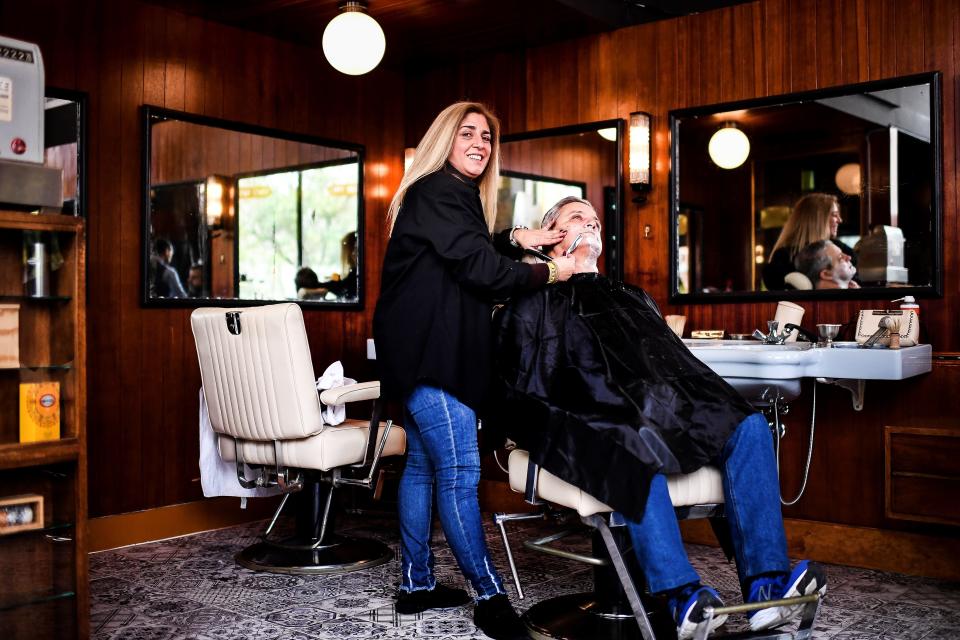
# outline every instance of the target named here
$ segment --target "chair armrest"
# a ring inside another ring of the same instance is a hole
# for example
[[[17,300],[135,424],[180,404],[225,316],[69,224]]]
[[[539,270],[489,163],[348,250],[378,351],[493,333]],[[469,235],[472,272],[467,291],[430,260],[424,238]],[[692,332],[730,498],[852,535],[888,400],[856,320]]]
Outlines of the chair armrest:
[[[349,402],[355,402],[369,400],[377,400],[380,396],[380,385],[379,381],[369,381],[353,384],[340,386],[322,391],[320,395],[320,401],[325,405],[330,406],[342,404]]]

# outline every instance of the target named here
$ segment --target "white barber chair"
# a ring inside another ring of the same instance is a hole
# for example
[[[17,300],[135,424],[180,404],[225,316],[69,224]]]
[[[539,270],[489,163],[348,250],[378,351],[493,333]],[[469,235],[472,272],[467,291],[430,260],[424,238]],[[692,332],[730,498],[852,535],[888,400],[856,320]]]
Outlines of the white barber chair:
[[[524,494],[526,502],[539,505],[547,503],[571,510],[593,531],[593,555],[581,554],[549,545],[574,532],[570,530],[523,542],[528,549],[589,564],[594,567],[594,591],[550,598],[532,607],[522,617],[533,637],[541,639],[590,640],[596,638],[637,639],[650,640],[675,638],[675,623],[665,612],[648,613],[642,573],[636,562],[626,528],[610,507],[531,462],[527,451],[516,449],[510,453],[508,464],[510,486],[513,491]],[[704,467],[690,474],[668,476],[668,490],[679,519],[710,518],[715,532],[725,550],[731,549],[726,523],[722,520],[724,499],[721,473],[714,467]],[[505,522],[545,518],[545,513],[497,514],[493,518],[499,528],[518,595],[524,597],[505,526]],[[802,621],[795,640],[812,638],[812,627],[819,609],[819,595],[783,600],[793,605],[805,605]],[[766,603],[762,605],[737,605],[718,608],[709,616],[750,611],[771,606]],[[792,634],[774,631],[736,636],[758,639],[793,638]],[[707,639],[710,617],[697,628],[696,639]]]
[[[286,303],[245,309],[199,308],[190,315],[211,424],[217,435],[221,458],[236,463],[238,483],[247,488],[278,486],[284,497],[260,541],[237,554],[238,564],[254,570],[284,573],[336,573],[363,569],[386,563],[394,553],[380,541],[346,538],[333,533],[332,503],[335,489],[344,486],[375,488],[380,457],[405,453],[405,433],[401,427],[380,420],[382,412],[378,382],[367,382],[327,390],[318,396],[302,312],[298,304]],[[373,400],[373,414],[370,421],[348,420],[335,426],[323,423],[320,401],[327,405]],[[270,538],[278,517],[293,495],[297,504],[296,534],[282,539]]]

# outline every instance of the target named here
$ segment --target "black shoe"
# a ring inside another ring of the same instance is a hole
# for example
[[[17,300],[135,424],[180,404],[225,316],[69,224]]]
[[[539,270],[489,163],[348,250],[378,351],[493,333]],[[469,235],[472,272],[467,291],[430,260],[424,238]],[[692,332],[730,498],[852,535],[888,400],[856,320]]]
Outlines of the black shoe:
[[[474,623],[483,633],[494,640],[529,640],[530,636],[525,626],[511,605],[506,595],[500,594],[485,600],[479,600],[475,606],[474,615]]]
[[[464,589],[446,587],[438,582],[432,590],[420,590],[409,592],[398,590],[394,609],[401,614],[417,614],[429,609],[442,609],[462,606],[471,602],[471,598]]]

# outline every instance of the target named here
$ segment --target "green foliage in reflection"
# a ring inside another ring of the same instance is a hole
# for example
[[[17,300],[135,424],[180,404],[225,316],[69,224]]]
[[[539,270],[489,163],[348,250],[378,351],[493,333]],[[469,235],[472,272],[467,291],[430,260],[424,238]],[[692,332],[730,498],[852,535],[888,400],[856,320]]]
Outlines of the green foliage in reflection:
[[[275,300],[296,298],[295,275],[300,266],[309,266],[317,273],[321,281],[330,279],[333,274],[346,275],[341,262],[341,242],[344,236],[357,228],[358,163],[339,165],[238,179],[240,197],[237,215],[241,298]],[[302,183],[302,197],[298,207],[298,183]],[[298,234],[298,208],[302,223]]]

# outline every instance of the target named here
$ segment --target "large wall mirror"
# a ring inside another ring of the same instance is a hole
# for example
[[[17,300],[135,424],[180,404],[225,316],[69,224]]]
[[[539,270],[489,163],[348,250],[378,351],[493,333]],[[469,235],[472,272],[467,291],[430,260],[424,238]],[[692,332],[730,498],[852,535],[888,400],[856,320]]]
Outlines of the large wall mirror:
[[[600,268],[612,279],[622,279],[623,265],[619,242],[622,227],[620,174],[623,133],[623,120],[604,121],[505,135],[501,139],[501,181],[498,200],[498,212],[495,231],[519,225],[537,228],[544,213],[562,197],[573,195],[590,200],[597,212],[603,229],[604,255]]]
[[[672,111],[670,117],[672,140],[671,194],[671,301],[676,303],[775,298],[895,298],[904,295],[942,295],[941,101],[939,72],[918,75],[797,94]]]
[[[144,105],[143,303],[150,306],[242,305],[270,301],[295,300],[309,306],[340,308],[362,307],[363,146],[332,141],[152,107]]]

